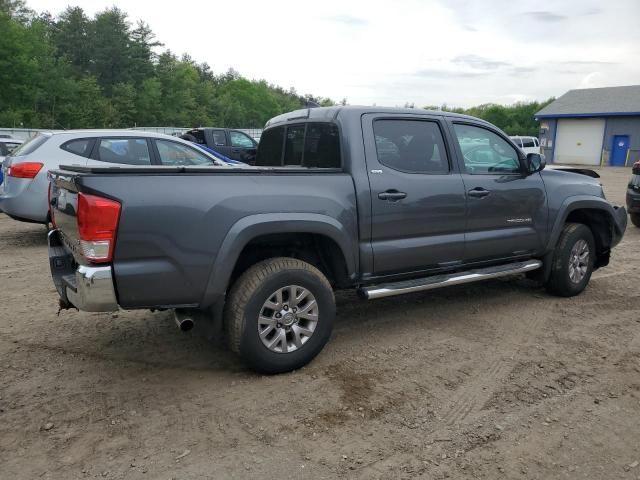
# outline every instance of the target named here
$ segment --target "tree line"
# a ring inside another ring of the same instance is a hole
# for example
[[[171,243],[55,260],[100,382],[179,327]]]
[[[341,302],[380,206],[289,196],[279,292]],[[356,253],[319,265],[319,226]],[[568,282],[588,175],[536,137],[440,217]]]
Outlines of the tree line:
[[[262,80],[248,80],[232,69],[217,75],[208,64],[197,62],[186,54],[179,56],[169,50],[164,50],[148,24],[139,21],[133,26],[125,13],[116,7],[109,8],[90,17],[79,7],[69,7],[57,16],[31,11],[23,0],[0,0],[0,127],[13,127],[62,129],[79,128],[114,128],[138,126],[207,126],[258,128],[275,115],[300,108],[310,101],[323,105],[335,105],[332,99],[298,94],[294,88],[287,90]],[[435,108],[469,114],[488,120],[511,134],[536,134],[538,128],[532,115],[547,103],[532,102],[513,106],[483,105],[466,109],[457,109],[444,106]]]
[[[539,123],[535,120],[534,115],[548,104],[555,100],[555,98],[551,98],[545,101],[519,102],[508,106],[489,103],[467,108],[453,108],[446,105],[438,106],[424,106],[425,109],[437,110],[463,114],[481,118],[497,126],[510,135],[515,135],[538,136],[539,128]]]
[[[156,54],[162,45],[144,21],[132,26],[125,12],[115,7],[104,10],[91,18],[79,7],[69,7],[56,17],[48,13],[37,14],[28,8],[22,0],[0,0],[0,126],[34,128],[105,128],[160,125],[192,126],[207,125],[234,127],[262,127],[270,117],[302,107],[309,99],[321,104],[332,104],[331,100],[297,93],[294,89],[286,90],[262,80],[248,80],[232,70],[216,75],[206,63],[198,63],[186,54],[179,57],[168,49]]]

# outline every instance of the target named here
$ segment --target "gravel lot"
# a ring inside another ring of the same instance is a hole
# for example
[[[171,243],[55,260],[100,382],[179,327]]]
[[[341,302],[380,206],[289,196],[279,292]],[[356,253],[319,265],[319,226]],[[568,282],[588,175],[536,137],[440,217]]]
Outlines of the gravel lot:
[[[596,272],[586,292],[574,299],[553,298],[520,277],[369,302],[359,301],[353,294],[339,294],[338,316],[332,340],[312,365],[291,374],[264,378],[245,369],[219,343],[208,341],[202,328],[181,334],[167,312],[144,311],[95,314],[57,311],[57,296],[49,276],[44,227],[16,222],[0,214],[0,477],[10,479],[137,478],[180,479],[229,478],[486,478],[619,478],[640,479],[640,229],[630,226],[609,267]],[[622,204],[629,169],[601,170],[608,198]]]

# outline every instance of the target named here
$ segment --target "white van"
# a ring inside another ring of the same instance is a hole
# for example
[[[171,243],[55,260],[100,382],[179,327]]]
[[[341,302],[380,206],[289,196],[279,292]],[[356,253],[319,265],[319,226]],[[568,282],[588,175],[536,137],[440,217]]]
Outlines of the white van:
[[[531,136],[510,136],[511,140],[526,154],[531,153],[541,153],[540,144],[538,138]]]

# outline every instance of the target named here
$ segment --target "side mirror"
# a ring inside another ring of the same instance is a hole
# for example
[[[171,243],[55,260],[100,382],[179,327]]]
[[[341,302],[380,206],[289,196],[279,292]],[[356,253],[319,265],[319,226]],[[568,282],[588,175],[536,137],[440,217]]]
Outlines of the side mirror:
[[[526,161],[525,161],[527,173],[531,174],[542,171],[546,165],[546,161],[544,156],[540,154],[536,153],[529,153],[526,157]]]

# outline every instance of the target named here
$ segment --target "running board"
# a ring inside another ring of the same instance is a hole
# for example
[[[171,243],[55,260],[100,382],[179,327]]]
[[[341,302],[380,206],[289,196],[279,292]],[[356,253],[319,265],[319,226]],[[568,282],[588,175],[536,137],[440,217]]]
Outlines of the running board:
[[[365,287],[361,288],[359,291],[362,296],[367,299],[374,299],[428,290],[449,286],[463,284],[517,274],[528,272],[540,268],[543,263],[539,260],[530,260],[521,262],[470,270],[469,271],[446,274],[435,275],[429,277]]]

